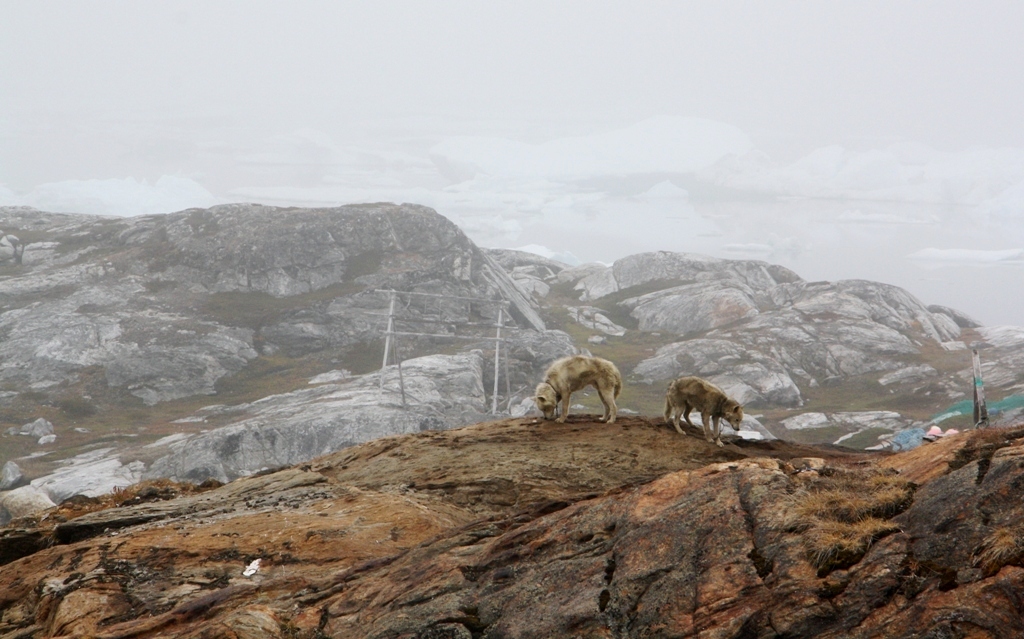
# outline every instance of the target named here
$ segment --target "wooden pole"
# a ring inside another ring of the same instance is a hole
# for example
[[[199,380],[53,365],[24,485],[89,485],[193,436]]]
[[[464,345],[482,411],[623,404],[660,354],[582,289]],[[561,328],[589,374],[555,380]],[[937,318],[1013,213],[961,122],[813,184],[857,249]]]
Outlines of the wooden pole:
[[[391,345],[392,336],[394,331],[394,314],[396,297],[394,291],[390,292],[390,303],[384,351],[383,359],[380,378],[380,389],[383,390],[384,384],[384,377],[388,361]]]
[[[402,403],[403,408],[406,407],[406,395],[404,387],[404,381],[402,369],[402,360],[398,351],[398,342],[396,336],[394,346],[394,355],[397,365]]]
[[[496,325],[495,351],[494,370],[494,381],[492,397],[492,406],[491,413],[496,415],[497,411],[499,372],[500,351],[501,337],[501,330],[504,319],[503,316],[503,308],[499,307],[498,317]]]
[[[985,399],[981,368],[980,356],[978,350],[974,349],[972,354],[974,377],[974,405],[973,416],[976,428],[985,428],[989,426],[989,418]]]

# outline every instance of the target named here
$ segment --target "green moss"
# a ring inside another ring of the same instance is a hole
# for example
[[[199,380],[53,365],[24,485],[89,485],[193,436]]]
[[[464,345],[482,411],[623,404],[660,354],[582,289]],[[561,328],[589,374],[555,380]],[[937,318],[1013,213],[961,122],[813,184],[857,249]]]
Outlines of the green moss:
[[[358,277],[377,273],[380,269],[384,254],[383,250],[372,250],[349,257],[345,262],[346,269],[344,277],[344,280],[350,282]]]
[[[215,293],[208,296],[200,308],[201,312],[209,318],[222,324],[250,328],[255,330],[278,322],[295,312],[312,308],[317,305],[341,297],[361,292],[365,287],[353,282],[341,282],[310,292],[284,297],[276,297],[263,292],[236,291]]]

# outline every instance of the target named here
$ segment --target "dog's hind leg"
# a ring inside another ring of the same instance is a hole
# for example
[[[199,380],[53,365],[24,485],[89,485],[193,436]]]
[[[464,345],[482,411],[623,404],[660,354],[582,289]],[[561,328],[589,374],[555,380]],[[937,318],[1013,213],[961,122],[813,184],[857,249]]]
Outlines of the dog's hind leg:
[[[680,435],[686,435],[680,425],[680,415],[682,410],[681,407],[674,407],[673,410],[672,422],[675,429]]]
[[[674,406],[667,402],[666,413],[666,421],[672,424],[677,432],[683,436],[685,433],[680,426],[680,415],[682,411],[682,408],[678,406]]]
[[[684,402],[682,409],[682,414],[683,418],[687,424],[692,427],[696,427],[691,421],[689,416],[691,411],[694,407],[688,402]]]
[[[614,387],[609,387],[603,385],[598,387],[599,396],[604,406],[605,411],[601,421],[611,424],[615,422],[617,415],[617,409],[614,392]]]

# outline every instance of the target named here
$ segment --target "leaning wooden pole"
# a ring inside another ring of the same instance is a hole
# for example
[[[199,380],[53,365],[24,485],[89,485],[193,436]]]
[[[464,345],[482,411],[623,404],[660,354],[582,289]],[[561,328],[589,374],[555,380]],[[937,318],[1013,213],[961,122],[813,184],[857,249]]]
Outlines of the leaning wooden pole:
[[[985,399],[981,368],[980,356],[978,350],[974,349],[972,352],[974,379],[974,404],[973,417],[976,428],[985,428],[989,426],[989,418]]]
[[[496,329],[494,364],[494,380],[492,398],[492,404],[491,413],[497,415],[498,395],[499,371],[501,336],[501,329],[504,321],[503,312],[503,308],[499,307]]]

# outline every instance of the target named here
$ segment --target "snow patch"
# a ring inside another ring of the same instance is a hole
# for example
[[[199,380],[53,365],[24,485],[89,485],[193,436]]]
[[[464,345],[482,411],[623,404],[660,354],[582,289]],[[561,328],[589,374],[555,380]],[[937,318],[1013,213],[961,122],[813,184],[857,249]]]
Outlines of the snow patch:
[[[907,255],[908,259],[926,262],[940,262],[978,264],[991,264],[1003,262],[1015,262],[1019,260],[1024,260],[1024,249],[987,250],[971,249],[950,249],[926,248]]]
[[[15,196],[12,200],[10,191],[0,191],[0,204],[31,206],[44,211],[119,216],[123,217],[141,215],[168,213],[195,207],[210,207],[221,202],[197,182],[188,178],[164,175],[151,184],[145,179],[139,181],[134,178],[112,179],[72,180],[40,184],[21,197]]]

